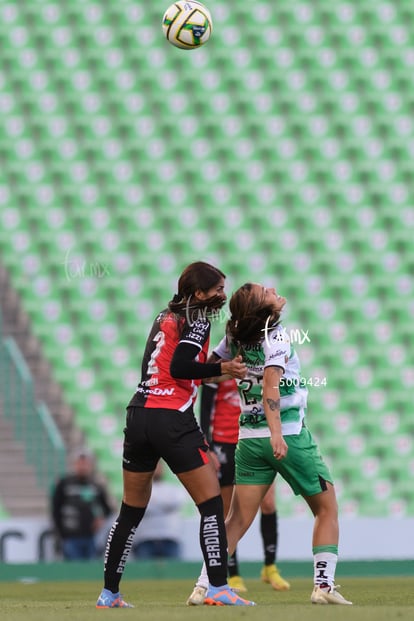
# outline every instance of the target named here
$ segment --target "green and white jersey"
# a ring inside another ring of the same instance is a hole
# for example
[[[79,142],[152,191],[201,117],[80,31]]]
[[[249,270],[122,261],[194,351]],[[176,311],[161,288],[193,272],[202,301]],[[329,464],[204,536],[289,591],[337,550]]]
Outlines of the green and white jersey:
[[[286,330],[280,324],[265,333],[264,338],[257,344],[243,346],[243,359],[248,369],[246,377],[242,380],[237,380],[242,409],[239,420],[239,440],[251,437],[269,437],[270,433],[264,411],[262,390],[264,369],[268,366],[277,366],[282,368],[284,372],[280,382],[282,434],[287,435],[292,435],[300,433],[307,406],[307,389],[300,377],[300,363],[297,355],[291,344]],[[238,353],[237,346],[225,336],[214,350],[215,354],[224,360],[230,360]]]

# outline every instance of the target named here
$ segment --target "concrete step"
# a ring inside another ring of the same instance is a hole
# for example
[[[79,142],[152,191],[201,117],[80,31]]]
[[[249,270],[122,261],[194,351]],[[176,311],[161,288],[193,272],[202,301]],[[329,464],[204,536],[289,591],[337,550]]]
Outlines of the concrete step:
[[[10,515],[17,517],[49,516],[49,508],[47,503],[40,499],[36,500],[32,498],[21,498],[8,502],[3,502],[3,504]]]
[[[0,309],[2,317],[2,336],[12,336],[16,341],[25,359],[33,378],[36,399],[45,402],[54,418],[66,445],[70,448],[79,440],[79,432],[75,432],[73,413],[64,402],[61,389],[52,378],[50,365],[43,356],[41,344],[32,332],[29,318],[21,305],[20,297],[12,286],[6,268],[0,263]],[[25,453],[24,448],[20,448],[13,442],[14,430],[2,425],[0,415],[0,471],[3,479],[6,472],[9,477],[14,472],[17,477],[27,473],[26,467],[21,465],[25,463]]]
[[[55,419],[66,445],[70,450],[79,439],[79,431],[75,431],[73,411],[68,417],[68,406],[64,402],[61,389],[52,378],[50,365],[43,356],[41,344],[32,332],[29,318],[22,307],[18,293],[12,287],[7,271],[0,262],[0,308],[2,315],[2,331],[4,335],[14,337],[28,365],[33,377],[36,400],[45,402]]]
[[[13,288],[8,274],[0,259],[0,310],[2,317],[2,336],[13,336],[25,359],[33,378],[36,399],[45,403],[54,419],[69,452],[84,443],[84,437],[81,430],[74,425],[74,413],[64,399],[61,387],[54,381],[50,364],[44,357],[41,344],[33,333],[30,319],[21,304],[20,297]],[[43,491],[38,486],[34,471],[26,462],[25,447],[16,440],[12,423],[3,416],[0,397],[0,499],[11,516],[49,515],[49,490]]]

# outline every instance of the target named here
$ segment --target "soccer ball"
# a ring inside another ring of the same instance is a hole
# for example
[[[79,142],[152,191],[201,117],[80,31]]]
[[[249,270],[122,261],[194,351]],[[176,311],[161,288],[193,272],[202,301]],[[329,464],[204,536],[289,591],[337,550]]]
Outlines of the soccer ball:
[[[182,0],[178,0],[166,10],[163,18],[162,25],[164,33],[168,41],[175,46],[184,49],[195,49],[207,42],[211,35],[212,31],[212,20],[209,10],[200,2],[193,0],[186,1]]]

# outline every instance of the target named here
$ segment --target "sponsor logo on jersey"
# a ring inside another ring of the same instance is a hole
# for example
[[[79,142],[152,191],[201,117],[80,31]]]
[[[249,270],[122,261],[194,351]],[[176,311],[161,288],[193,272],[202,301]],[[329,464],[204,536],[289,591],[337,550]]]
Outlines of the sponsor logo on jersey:
[[[246,351],[260,351],[261,347],[262,347],[261,343],[254,343],[256,344],[251,344],[243,345],[243,349]]]
[[[286,352],[283,350],[277,350],[277,351],[272,353],[269,357],[269,359],[272,359],[282,357],[286,357]]]
[[[184,331],[182,338],[182,340],[186,340],[193,341],[198,344],[200,343],[204,343],[207,335],[209,331],[209,322],[206,320],[198,320],[190,324],[190,329],[188,332]]]
[[[191,332],[185,336],[185,340],[190,341],[192,341],[198,344],[203,343],[204,341],[204,335],[193,331]]]
[[[244,360],[249,369],[255,368],[259,368],[263,367],[264,362],[264,358],[263,354],[261,355],[253,355],[249,354],[251,355],[246,356]]]
[[[278,330],[280,331],[276,331],[271,334],[271,340],[277,342],[289,342],[289,338],[285,330]]]
[[[147,388],[143,386],[139,386],[136,392],[141,393],[148,395],[165,396],[169,396],[173,395],[175,391],[175,387],[161,389],[163,388]]]
[[[155,378],[151,378],[145,381],[142,381],[142,385],[145,386],[152,386],[157,385],[159,380],[158,379],[157,377],[153,377]]]

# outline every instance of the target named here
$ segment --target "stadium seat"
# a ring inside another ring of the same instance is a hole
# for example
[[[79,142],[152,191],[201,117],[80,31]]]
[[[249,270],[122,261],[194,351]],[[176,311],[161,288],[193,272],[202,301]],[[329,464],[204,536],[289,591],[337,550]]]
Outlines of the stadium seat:
[[[59,3],[44,5],[40,11],[29,3],[6,4],[0,8],[0,41],[2,48],[0,107],[4,122],[0,131],[0,237],[4,264],[65,395],[113,487],[119,494],[119,446],[89,423],[96,417],[115,416],[119,437],[125,405],[138,378],[145,340],[154,317],[174,294],[178,272],[189,262],[202,258],[218,264],[228,276],[228,292],[250,280],[274,284],[288,298],[287,327],[308,332],[311,342],[294,344],[301,358],[303,377],[327,377],[327,386],[309,386],[309,422],[341,486],[342,502],[351,515],[414,514],[414,495],[410,493],[404,460],[412,458],[412,410],[409,397],[413,374],[407,346],[413,336],[412,170],[413,131],[411,91],[412,41],[406,27],[414,15],[410,1],[374,5],[368,0],[357,3],[259,3],[253,12],[245,0],[231,6],[214,2],[214,37],[204,49],[184,53],[171,47],[162,36],[158,3],[98,3],[87,0],[63,8]],[[298,515],[302,509],[286,492],[280,498],[280,514]],[[257,45],[259,29],[266,29],[266,45]],[[399,485],[386,486],[387,475]],[[380,484],[366,491],[376,476]]]

